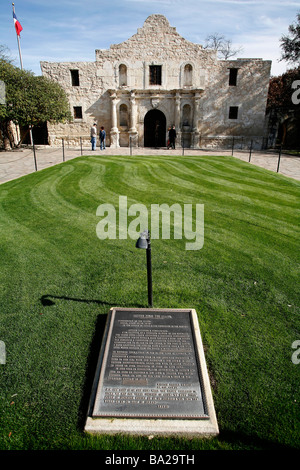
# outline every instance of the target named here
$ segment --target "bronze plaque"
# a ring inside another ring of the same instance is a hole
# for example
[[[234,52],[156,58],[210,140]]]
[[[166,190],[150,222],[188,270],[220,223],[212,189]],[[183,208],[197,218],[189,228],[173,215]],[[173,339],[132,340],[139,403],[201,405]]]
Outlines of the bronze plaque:
[[[113,309],[110,314],[105,341],[99,362],[94,404],[92,417],[146,418],[207,419],[208,415],[202,378],[190,311],[143,309]]]

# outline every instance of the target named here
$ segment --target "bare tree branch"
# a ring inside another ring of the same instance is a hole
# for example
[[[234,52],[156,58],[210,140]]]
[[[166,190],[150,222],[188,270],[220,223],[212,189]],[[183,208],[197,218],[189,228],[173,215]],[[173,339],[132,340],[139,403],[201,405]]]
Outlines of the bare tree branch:
[[[243,49],[241,46],[237,48],[233,48],[232,42],[230,39],[226,39],[225,36],[218,33],[213,33],[208,35],[205,41],[204,49],[212,49],[218,51],[218,58],[226,60],[230,58],[235,56],[243,51]]]
[[[11,57],[11,52],[7,46],[5,45],[1,45],[0,43],[0,60],[4,60],[5,62],[12,63],[13,61]]]

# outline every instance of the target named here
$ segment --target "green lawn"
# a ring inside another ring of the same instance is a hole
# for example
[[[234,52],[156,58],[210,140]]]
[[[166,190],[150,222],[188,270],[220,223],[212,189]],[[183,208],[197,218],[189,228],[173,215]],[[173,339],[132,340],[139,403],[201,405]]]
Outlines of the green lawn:
[[[82,157],[1,185],[0,190],[0,299],[0,339],[6,346],[6,364],[0,364],[0,449],[145,449],[170,450],[299,448],[300,436],[299,384],[300,364],[292,363],[292,343],[299,339],[299,182],[230,157],[138,157],[101,156]],[[146,259],[144,250],[136,250],[134,240],[101,240],[96,236],[97,208],[101,203],[111,203],[118,207],[119,195],[127,196],[129,205],[138,202],[150,207],[154,203],[205,204],[205,239],[203,249],[196,251],[185,251],[185,240],[152,240],[153,302],[157,308],[196,308],[209,370],[220,433],[218,438],[193,440],[118,436],[91,437],[84,434],[83,427],[106,315],[112,306],[147,307]]]

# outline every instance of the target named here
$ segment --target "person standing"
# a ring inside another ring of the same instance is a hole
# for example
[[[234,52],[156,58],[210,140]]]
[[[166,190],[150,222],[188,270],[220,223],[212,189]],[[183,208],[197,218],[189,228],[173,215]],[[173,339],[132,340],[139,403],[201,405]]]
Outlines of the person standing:
[[[167,150],[169,150],[170,146],[170,133],[171,127],[169,127],[168,130],[168,137],[167,146]]]
[[[170,145],[174,150],[175,148],[176,131],[175,127],[174,125],[170,130],[169,133],[169,139]]]
[[[96,123],[95,122],[91,128],[91,138],[92,150],[93,152],[96,148],[97,129]]]
[[[103,148],[105,151],[106,146],[105,142],[106,138],[106,132],[103,126],[102,126],[100,130],[99,139],[100,137],[100,147],[101,151]]]

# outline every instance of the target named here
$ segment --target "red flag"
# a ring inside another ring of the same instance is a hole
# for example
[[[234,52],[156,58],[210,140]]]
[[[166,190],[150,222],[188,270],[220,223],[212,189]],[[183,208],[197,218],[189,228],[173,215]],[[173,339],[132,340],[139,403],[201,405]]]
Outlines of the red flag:
[[[21,25],[16,16],[15,12],[13,12],[13,16],[16,32],[18,36],[19,36],[21,32],[23,29]]]

